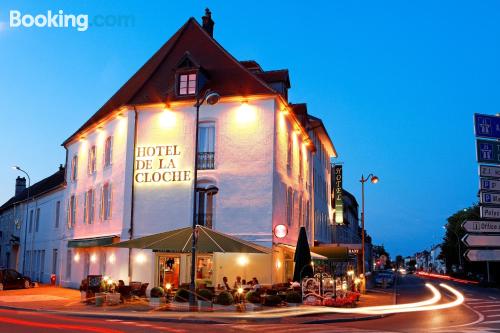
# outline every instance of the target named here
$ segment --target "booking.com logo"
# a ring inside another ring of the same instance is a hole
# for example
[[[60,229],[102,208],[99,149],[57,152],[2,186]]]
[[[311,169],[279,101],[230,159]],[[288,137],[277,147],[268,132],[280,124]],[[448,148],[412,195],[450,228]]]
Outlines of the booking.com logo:
[[[129,27],[134,25],[135,21],[133,15],[96,15],[89,18],[89,15],[85,14],[65,14],[63,10],[59,10],[55,12],[49,10],[45,13],[38,14],[34,15],[30,14],[25,14],[18,10],[10,10],[9,15],[9,24],[10,28],[30,28],[34,27],[39,28],[71,28],[81,32],[87,31],[91,27]]]

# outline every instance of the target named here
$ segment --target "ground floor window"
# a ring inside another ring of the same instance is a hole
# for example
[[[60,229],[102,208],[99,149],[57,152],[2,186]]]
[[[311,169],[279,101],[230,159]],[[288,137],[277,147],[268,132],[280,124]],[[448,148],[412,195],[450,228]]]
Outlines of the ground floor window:
[[[180,266],[180,257],[171,255],[158,255],[158,277],[157,281],[159,286],[165,287],[169,282],[172,288],[179,288]]]
[[[212,256],[197,256],[196,277],[196,279],[211,280],[213,275],[213,261]]]

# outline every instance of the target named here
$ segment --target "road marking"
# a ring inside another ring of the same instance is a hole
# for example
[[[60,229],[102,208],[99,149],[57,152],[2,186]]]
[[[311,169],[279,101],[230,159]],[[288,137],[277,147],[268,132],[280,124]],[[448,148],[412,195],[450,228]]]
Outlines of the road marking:
[[[500,315],[487,315],[488,318],[493,317],[500,317]]]
[[[106,319],[106,321],[113,322],[120,322],[123,320],[117,319]]]
[[[483,305],[475,306],[476,309],[483,308],[488,308],[500,306],[500,304],[491,304],[487,305]]]
[[[483,312],[499,312],[500,310],[500,308],[496,309],[490,310],[483,310]]]
[[[487,296],[491,299],[494,300],[496,300],[496,297],[491,296]]]
[[[153,325],[147,324],[135,324],[135,326],[142,327],[150,327]]]
[[[498,321],[486,321],[481,324],[496,324],[500,323],[500,321],[496,320]]]

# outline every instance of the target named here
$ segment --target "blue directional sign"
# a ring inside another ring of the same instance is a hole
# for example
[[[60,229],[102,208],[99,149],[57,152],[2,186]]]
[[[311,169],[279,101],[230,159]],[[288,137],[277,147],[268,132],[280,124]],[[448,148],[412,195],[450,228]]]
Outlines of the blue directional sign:
[[[496,164],[500,164],[500,142],[487,140],[477,139],[477,158],[478,162],[483,163]]]
[[[474,114],[474,118],[475,132],[476,137],[490,138],[495,139],[500,139],[500,117],[494,116],[492,115]]]

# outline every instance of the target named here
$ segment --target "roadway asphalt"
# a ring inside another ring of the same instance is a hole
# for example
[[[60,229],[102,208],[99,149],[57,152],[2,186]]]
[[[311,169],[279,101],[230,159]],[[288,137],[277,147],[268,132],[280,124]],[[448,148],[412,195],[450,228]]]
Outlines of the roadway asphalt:
[[[466,298],[465,303],[454,308],[421,312],[400,313],[373,320],[338,323],[325,323],[321,324],[305,323],[300,324],[288,322],[284,320],[280,323],[247,323],[243,322],[224,324],[205,324],[143,321],[137,320],[132,321],[75,317],[57,314],[11,310],[0,310],[0,332],[10,333],[57,332],[88,332],[107,333],[130,332],[204,332],[271,332],[275,333],[284,332],[288,333],[295,332],[452,332],[500,332],[500,291],[496,289],[485,289],[480,287],[449,283],[464,294]],[[397,303],[404,303],[420,301],[432,297],[430,292],[423,283],[430,281],[411,275],[398,278]],[[442,302],[451,302],[456,298],[443,288],[438,288],[443,295]],[[304,317],[304,322],[314,321],[318,317]],[[436,285],[438,281],[432,280]],[[325,320],[325,315],[320,317]]]

